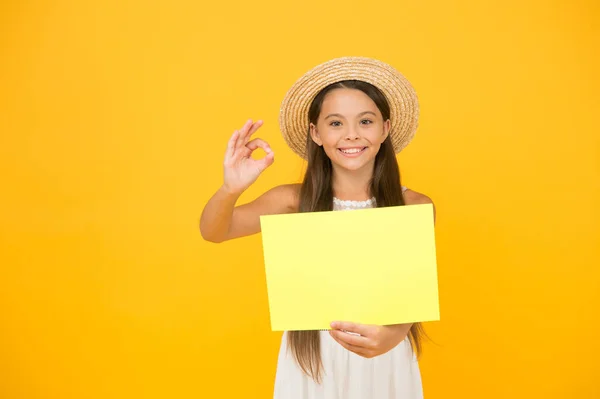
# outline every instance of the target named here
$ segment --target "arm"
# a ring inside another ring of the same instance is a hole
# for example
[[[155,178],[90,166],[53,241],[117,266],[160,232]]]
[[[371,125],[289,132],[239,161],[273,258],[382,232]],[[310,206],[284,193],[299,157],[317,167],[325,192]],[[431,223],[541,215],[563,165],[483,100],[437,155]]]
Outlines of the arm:
[[[274,160],[274,154],[267,142],[257,138],[250,140],[251,135],[262,126],[262,121],[253,122],[249,119],[241,129],[235,131],[229,140],[224,160],[224,181],[222,185],[206,204],[200,219],[200,233],[205,240],[217,243],[232,239],[260,232],[260,215],[292,212],[297,201],[297,185],[286,185],[275,187],[248,204],[236,206],[236,202],[242,194]],[[264,149],[266,155],[261,159],[255,160],[250,155],[258,148]]]
[[[228,190],[226,186],[222,186],[208,202],[203,211],[200,221],[200,231],[203,238],[208,241],[217,243],[254,234],[260,232],[260,215],[288,213],[296,211],[298,199],[298,185],[291,184],[278,186],[269,190],[253,201],[239,206],[235,206],[240,194],[234,191]]]

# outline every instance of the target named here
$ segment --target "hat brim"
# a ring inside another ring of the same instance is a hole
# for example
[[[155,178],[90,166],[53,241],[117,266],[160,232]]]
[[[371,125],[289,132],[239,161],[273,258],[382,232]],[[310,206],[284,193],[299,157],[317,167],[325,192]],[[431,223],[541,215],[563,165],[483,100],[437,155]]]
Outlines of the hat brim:
[[[419,112],[419,104],[415,90],[407,79],[390,65],[375,59],[363,57],[343,57],[328,61],[313,68],[296,81],[286,94],[282,102],[279,117],[280,128],[286,142],[291,149],[301,157],[307,159],[306,144],[309,124],[308,113],[311,103],[320,91],[331,84],[346,80],[360,80],[371,84],[379,89],[383,93],[389,104],[391,127],[389,134],[396,154],[407,146],[414,136],[418,126]]]

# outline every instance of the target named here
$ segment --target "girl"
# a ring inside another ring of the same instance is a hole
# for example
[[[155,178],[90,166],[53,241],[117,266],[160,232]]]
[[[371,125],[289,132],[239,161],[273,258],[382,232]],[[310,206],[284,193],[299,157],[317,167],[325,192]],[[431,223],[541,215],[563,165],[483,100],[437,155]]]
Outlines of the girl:
[[[409,143],[417,128],[419,111],[417,97],[409,82],[397,71],[381,61],[362,57],[345,57],[329,61],[314,68],[299,79],[288,92],[282,104],[280,116],[280,128],[288,145],[299,155],[309,161],[303,183],[276,186],[246,205],[236,205],[237,199],[274,160],[274,152],[264,140],[250,137],[262,126],[262,121],[249,121],[230,137],[224,161],[224,183],[206,205],[200,221],[201,234],[208,241],[219,242],[258,233],[260,229],[260,215],[353,209],[431,203],[429,197],[401,186],[397,161],[395,155]],[[299,399],[336,398],[415,399],[423,396],[417,355],[420,351],[423,332],[420,323],[382,326],[365,325],[344,321],[334,321],[329,331],[290,331],[283,334],[275,381],[274,398]],[[254,160],[250,154],[259,147],[267,153],[262,159]],[[360,237],[352,247],[360,246]]]

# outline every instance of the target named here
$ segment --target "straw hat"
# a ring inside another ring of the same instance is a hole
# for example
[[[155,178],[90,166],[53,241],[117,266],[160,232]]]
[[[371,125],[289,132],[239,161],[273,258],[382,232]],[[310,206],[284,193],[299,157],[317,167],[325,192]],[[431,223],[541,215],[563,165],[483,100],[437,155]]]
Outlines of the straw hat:
[[[390,113],[391,126],[390,135],[396,154],[405,148],[412,139],[418,126],[419,108],[418,100],[414,89],[406,78],[391,66],[379,60],[363,57],[343,57],[331,60],[317,66],[306,73],[294,83],[285,96],[280,108],[279,122],[281,131],[286,142],[294,152],[306,159],[306,143],[309,125],[308,112],[311,102],[322,89],[331,84],[345,80],[360,80],[371,84],[378,88],[385,96],[390,106]]]

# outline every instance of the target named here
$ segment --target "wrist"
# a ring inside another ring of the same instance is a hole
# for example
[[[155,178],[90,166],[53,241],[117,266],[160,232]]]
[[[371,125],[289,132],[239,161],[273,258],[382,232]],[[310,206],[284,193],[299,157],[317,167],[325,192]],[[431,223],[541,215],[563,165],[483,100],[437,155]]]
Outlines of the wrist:
[[[219,190],[224,194],[229,197],[237,198],[242,194],[244,190],[242,189],[238,189],[231,187],[224,183],[220,188]]]

